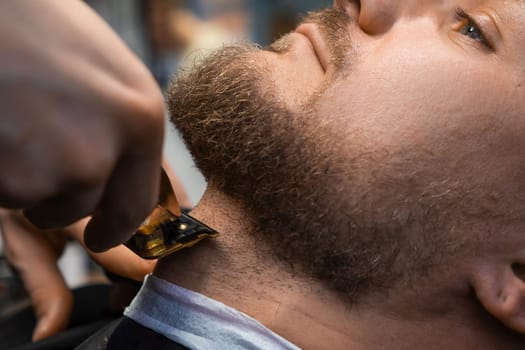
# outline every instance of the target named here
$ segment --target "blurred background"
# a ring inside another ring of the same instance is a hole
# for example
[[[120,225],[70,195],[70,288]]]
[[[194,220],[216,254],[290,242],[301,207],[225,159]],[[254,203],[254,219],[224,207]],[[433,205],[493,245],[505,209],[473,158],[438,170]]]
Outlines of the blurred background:
[[[212,50],[228,42],[251,41],[264,46],[293,29],[306,12],[331,5],[333,0],[147,0],[86,0],[84,1],[100,14],[145,64],[149,68],[163,90],[167,87],[171,75],[182,67],[188,67]],[[205,188],[205,181],[194,165],[176,130],[167,121],[165,154],[168,161],[174,169],[189,197],[190,205],[196,205]],[[78,244],[71,242],[67,247],[59,263],[69,285],[73,288],[99,279],[101,275],[100,269],[90,261]],[[2,301],[14,299],[20,286],[8,286],[6,281],[12,281],[10,272],[3,257],[0,238],[0,315],[3,307]]]
[[[165,89],[172,74],[181,67],[190,67],[197,60],[215,48],[230,42],[246,41],[254,42],[263,46],[267,45],[282,35],[294,29],[297,23],[306,12],[331,5],[332,0],[281,0],[277,1],[259,0],[86,0],[114,29],[150,69],[161,87]],[[204,180],[193,164],[177,133],[171,125],[167,125],[165,152],[168,162],[172,165],[186,190],[192,204],[196,204],[203,192],[205,185]]]

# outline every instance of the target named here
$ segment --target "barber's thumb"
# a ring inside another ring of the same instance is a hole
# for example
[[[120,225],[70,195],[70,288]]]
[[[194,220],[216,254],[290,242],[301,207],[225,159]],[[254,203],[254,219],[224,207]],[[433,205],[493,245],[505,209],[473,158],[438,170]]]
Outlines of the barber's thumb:
[[[36,325],[32,337],[32,341],[35,342],[57,334],[67,328],[70,319],[73,306],[73,297],[71,292],[68,288],[59,290],[55,287],[47,293],[45,292],[38,296],[32,296],[33,306],[35,311],[36,321]]]

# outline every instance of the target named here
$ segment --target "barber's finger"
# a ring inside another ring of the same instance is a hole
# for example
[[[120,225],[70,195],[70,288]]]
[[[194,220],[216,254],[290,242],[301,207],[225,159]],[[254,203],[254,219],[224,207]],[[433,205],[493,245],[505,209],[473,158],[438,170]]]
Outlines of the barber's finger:
[[[44,201],[35,206],[24,210],[24,214],[29,221],[39,228],[44,229],[63,227],[70,225],[79,220],[89,215],[102,196],[103,190],[103,186],[97,187],[82,191],[76,190],[67,192]]]
[[[134,159],[130,158],[122,160],[112,174],[101,202],[87,226],[84,238],[85,243],[89,249],[95,252],[101,252],[124,242],[131,236],[153,209],[158,199],[158,192],[160,177],[160,153],[151,157],[142,157],[142,159]]]
[[[89,252],[90,256],[99,264],[109,271],[116,275],[124,277],[138,281],[142,281],[146,275],[152,272],[156,264],[156,260],[149,260],[143,259],[124,246],[120,245],[102,253]]]
[[[88,253],[93,259],[96,262],[105,269],[117,275],[138,281],[142,281],[146,275],[152,272],[157,260],[147,260],[140,257],[123,245],[120,245],[102,253],[96,253],[86,249]],[[84,229],[87,222],[87,218],[68,227],[63,231],[69,236],[76,240],[85,247],[83,240]]]
[[[56,264],[41,264],[39,268],[32,272],[30,276],[26,274],[21,274],[24,284],[29,291],[30,296],[37,320],[37,323],[33,333],[32,340],[37,341],[48,337],[54,335],[67,328],[73,307],[73,295],[63,279],[61,274]]]
[[[29,293],[36,315],[37,323],[33,336],[33,340],[39,340],[57,333],[67,327],[71,312],[73,303],[72,295],[59,270],[56,261],[59,253],[54,245],[44,236],[33,230],[27,225],[23,225],[21,221],[13,217],[10,212],[4,211],[1,216],[2,235],[4,239],[5,251],[8,260],[18,271],[25,288]]]

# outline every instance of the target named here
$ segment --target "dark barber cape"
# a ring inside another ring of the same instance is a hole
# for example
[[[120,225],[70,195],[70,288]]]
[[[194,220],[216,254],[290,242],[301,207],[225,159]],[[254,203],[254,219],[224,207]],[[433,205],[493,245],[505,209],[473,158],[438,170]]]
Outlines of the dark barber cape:
[[[70,350],[74,349],[85,350],[114,350],[119,349],[128,350],[149,350],[153,349],[180,350],[186,350],[187,348],[174,342],[167,338],[149,329],[144,327],[130,319],[107,311],[106,301],[111,298],[111,285],[92,285],[73,290],[75,303],[70,324],[67,329],[56,335],[31,344],[31,336],[36,322],[33,310],[29,302],[25,302],[13,313],[0,317],[0,350]]]
[[[188,350],[188,348],[176,343],[169,339],[141,325],[126,317],[124,317],[111,323],[96,333],[74,350],[90,350],[94,349],[99,350],[149,350],[153,349],[172,350]]]
[[[27,295],[21,292],[14,293],[22,296],[14,298],[11,294],[22,289],[21,282],[14,276],[0,280],[0,287],[4,287],[4,294],[0,293],[1,311],[10,311],[0,313],[0,350],[57,350],[88,349],[104,350],[111,339],[111,349],[187,349],[176,344],[170,340],[126,318],[122,318],[123,307],[127,306],[142,284],[116,276],[106,271],[107,275],[113,283],[90,285],[74,289],[73,294],[74,303],[70,323],[66,329],[58,334],[32,344],[31,338],[36,322],[33,309]]]
[[[111,322],[120,317],[121,313],[118,315],[108,311],[104,302],[110,298],[111,292],[111,285],[92,285],[73,290],[74,302],[73,310],[70,323],[67,329],[56,335],[34,343],[30,342],[33,330],[36,324],[33,308],[28,300],[22,303],[11,312],[0,317],[0,350],[71,350],[77,346],[91,335],[99,330]]]

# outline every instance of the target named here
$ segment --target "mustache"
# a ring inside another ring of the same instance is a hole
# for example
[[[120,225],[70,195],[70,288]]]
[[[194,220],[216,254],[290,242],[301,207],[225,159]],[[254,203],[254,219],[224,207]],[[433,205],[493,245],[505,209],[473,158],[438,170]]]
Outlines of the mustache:
[[[341,38],[345,39],[350,39],[349,34],[347,30],[347,26],[356,21],[350,17],[346,11],[336,8],[330,8],[319,11],[309,12],[302,18],[301,23],[315,23],[327,37],[327,39],[338,40]]]
[[[318,27],[329,50],[332,63],[337,68],[343,68],[346,64],[348,60],[349,52],[352,48],[352,36],[348,28],[356,20],[349,16],[347,12],[341,9],[334,8],[330,8],[319,11],[309,12],[301,19],[299,24],[308,23],[314,24]],[[284,52],[288,50],[287,34],[265,49],[274,52]]]
[[[304,23],[312,23],[317,25],[323,36],[329,50],[332,61],[332,63],[336,68],[341,69],[346,66],[349,56],[349,52],[352,48],[352,38],[351,33],[348,28],[355,20],[349,16],[347,12],[341,9],[333,8],[308,13],[303,20]]]

